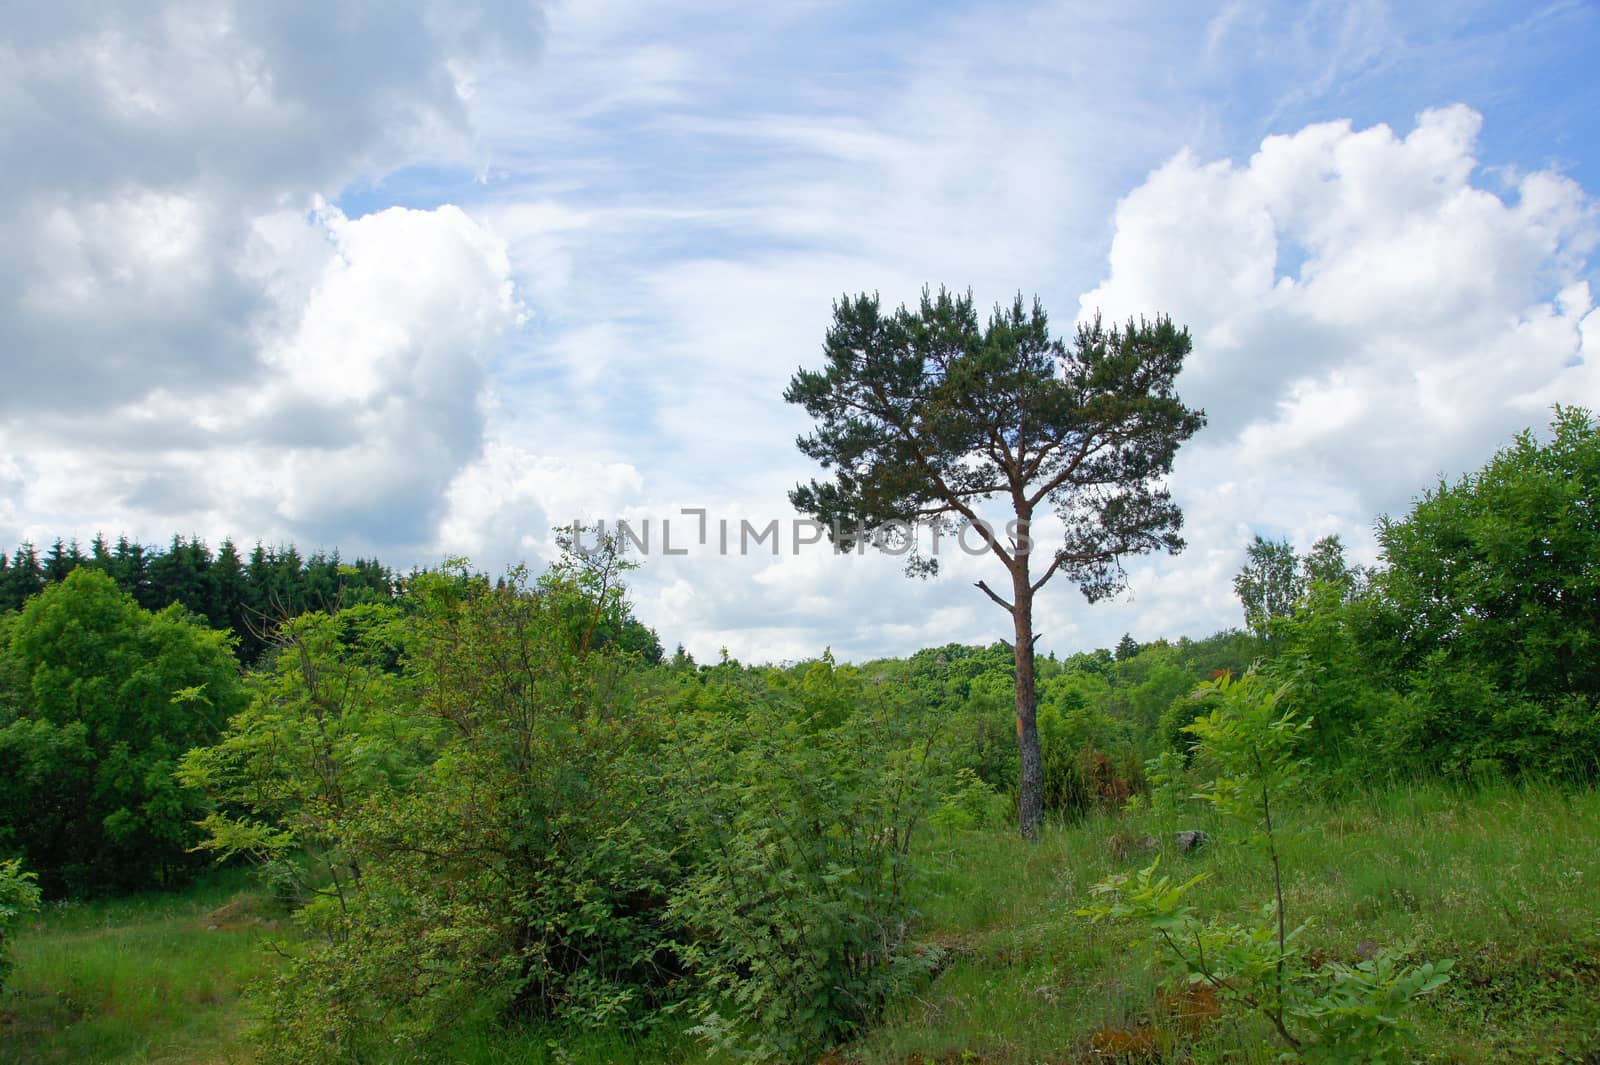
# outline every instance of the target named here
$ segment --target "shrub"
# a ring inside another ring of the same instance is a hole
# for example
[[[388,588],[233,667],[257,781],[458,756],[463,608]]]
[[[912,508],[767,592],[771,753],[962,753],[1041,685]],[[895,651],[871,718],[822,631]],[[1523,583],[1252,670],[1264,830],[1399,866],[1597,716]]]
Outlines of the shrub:
[[[930,968],[937,955],[910,941],[911,839],[934,802],[928,779],[934,741],[924,718],[896,699],[859,690],[844,713],[833,702],[796,714],[779,702],[767,702],[736,722],[684,721],[674,741],[688,756],[670,788],[699,856],[670,904],[686,935],[679,952],[699,986],[693,1005],[700,1035],[738,1056],[765,1061],[806,1061],[875,1018],[884,1005]],[[969,771],[967,788],[983,786]]]
[[[596,574],[572,564],[533,581],[520,569],[494,589],[479,580],[424,579],[415,588],[406,668],[415,693],[389,708],[399,735],[438,733],[439,754],[394,787],[368,788],[364,798],[337,804],[314,792],[312,805],[326,816],[316,828],[342,856],[348,878],[301,909],[300,919],[317,938],[276,981],[262,1043],[268,1061],[362,1060],[374,1039],[427,1055],[450,1036],[462,1015],[612,1026],[639,1024],[676,994],[667,895],[680,876],[669,823],[652,796],[647,730],[625,701],[624,656],[614,650],[594,651],[573,623],[576,596],[618,594],[614,573]],[[377,742],[370,729],[347,737],[356,748]]]
[[[411,587],[403,684],[326,647],[314,669],[283,668],[269,685],[270,704],[237,717],[220,747],[190,759],[196,781],[248,780],[265,765],[259,804],[244,787],[224,796],[237,812],[211,825],[216,847],[279,831],[321,852],[324,875],[296,916],[309,934],[269,987],[260,1042],[265,1062],[351,1062],[395,1055],[437,1057],[465,1020],[640,1031],[670,1017],[691,1016],[700,1035],[733,1052],[757,1060],[795,1060],[859,1029],[934,960],[909,939],[910,838],[933,805],[933,731],[890,687],[871,686],[826,658],[786,674],[724,664],[699,674],[645,667],[617,645],[596,646],[574,627],[580,601],[621,595],[616,557],[562,563],[535,581],[518,569],[496,587],[469,579],[422,577]],[[337,678],[339,691],[383,690],[391,700],[381,713],[362,696],[331,716],[313,693],[313,681]],[[385,743],[417,735],[437,738],[431,756],[391,774]],[[261,761],[292,735],[307,757]],[[276,861],[295,849],[275,842],[263,850]]]
[[[16,926],[25,915],[37,909],[40,893],[34,873],[23,871],[20,859],[0,860],[0,990],[3,990],[12,965],[10,947],[10,939]]]

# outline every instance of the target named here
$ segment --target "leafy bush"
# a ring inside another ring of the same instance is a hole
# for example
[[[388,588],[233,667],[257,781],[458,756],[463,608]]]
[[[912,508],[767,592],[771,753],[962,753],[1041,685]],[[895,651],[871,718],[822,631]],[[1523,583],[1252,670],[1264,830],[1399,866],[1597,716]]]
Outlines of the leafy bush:
[[[226,734],[213,746],[191,749],[180,762],[176,777],[186,786],[204,793],[217,807],[199,824],[205,834],[198,847],[225,859],[241,855],[260,865],[275,894],[297,904],[308,900],[314,885],[327,885],[337,894],[356,876],[356,861],[339,851],[342,826],[354,807],[400,790],[431,757],[439,728],[417,714],[396,713],[406,697],[406,683],[391,672],[400,613],[389,605],[346,608],[335,616],[310,612],[284,622],[272,636],[273,653],[264,669],[250,676],[250,705],[229,720]]]
[[[1005,811],[1010,805],[1009,801],[995,792],[970,766],[959,766],[937,806],[928,817],[931,825],[949,831],[959,831],[998,825],[1010,815]]]
[[[308,854],[309,892],[296,917],[309,934],[268,990],[260,1047],[267,1062],[359,1061],[392,1054],[437,1056],[465,1019],[637,1031],[683,1015],[714,1043],[754,1060],[791,1060],[854,1031],[932,962],[909,938],[910,839],[936,794],[928,715],[827,657],[789,672],[722,665],[698,672],[645,666],[614,642],[600,646],[575,619],[608,617],[605,600],[622,596],[620,555],[569,558],[536,580],[520,569],[496,586],[458,574],[417,578],[409,591],[402,676],[364,659],[361,640],[336,639],[328,618],[308,617],[287,633],[277,667],[219,745],[186,759],[185,778],[210,790],[224,807],[208,823],[211,847],[281,863]]]
[[[3,990],[11,969],[10,940],[12,932],[23,916],[37,909],[40,897],[35,875],[22,869],[21,859],[0,860],[0,990]]]
[[[619,596],[614,570],[597,573],[572,562],[534,582],[519,569],[497,588],[471,579],[427,578],[416,583],[407,658],[408,683],[385,713],[338,738],[356,753],[417,735],[438,734],[438,755],[409,774],[386,771],[398,759],[372,756],[354,801],[332,801],[314,763],[296,769],[309,785],[315,832],[341,854],[349,878],[302,909],[299,917],[318,938],[277,980],[263,1042],[269,1061],[362,1060],[374,1039],[425,1051],[449,1035],[461,1016],[543,1018],[596,1026],[638,1023],[673,995],[667,891],[679,876],[666,815],[648,801],[650,770],[624,700],[618,654],[588,650],[584,630],[572,627],[576,595]],[[290,670],[285,681],[305,696],[308,674]]]
[[[1582,408],[1557,406],[1548,443],[1525,431],[1481,470],[1424,494],[1404,519],[1380,521],[1378,533],[1386,564],[1373,579],[1374,607],[1362,633],[1366,654],[1376,667],[1398,677],[1410,696],[1391,721],[1414,746],[1407,751],[1422,763],[1444,763],[1448,772],[1491,761],[1513,773],[1552,772],[1593,775],[1600,766],[1600,569],[1593,562],[1600,554],[1600,425]]]
[[[771,701],[740,720],[682,722],[675,740],[688,757],[670,788],[699,856],[670,905],[686,932],[680,953],[700,987],[693,1004],[700,1034],[740,1056],[767,1061],[805,1060],[857,1030],[931,966],[936,955],[909,940],[912,835],[933,804],[927,781],[933,742],[920,715],[898,701],[860,692],[854,705],[840,715],[814,709],[797,714]]]
[[[1389,700],[1377,731],[1376,753],[1390,767],[1416,773],[1436,773],[1463,780],[1522,777],[1592,778],[1600,769],[1600,703],[1580,692],[1544,699],[1503,691],[1480,671],[1450,662],[1444,655],[1436,655],[1410,677],[1411,688],[1403,697]]]

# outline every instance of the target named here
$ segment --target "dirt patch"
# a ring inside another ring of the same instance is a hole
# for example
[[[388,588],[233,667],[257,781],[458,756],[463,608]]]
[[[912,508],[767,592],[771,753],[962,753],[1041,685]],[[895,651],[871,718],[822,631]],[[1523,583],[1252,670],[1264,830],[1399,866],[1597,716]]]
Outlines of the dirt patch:
[[[200,918],[199,923],[208,931],[232,931],[249,928],[269,928],[278,926],[280,915],[277,907],[269,901],[247,896],[231,900]]]

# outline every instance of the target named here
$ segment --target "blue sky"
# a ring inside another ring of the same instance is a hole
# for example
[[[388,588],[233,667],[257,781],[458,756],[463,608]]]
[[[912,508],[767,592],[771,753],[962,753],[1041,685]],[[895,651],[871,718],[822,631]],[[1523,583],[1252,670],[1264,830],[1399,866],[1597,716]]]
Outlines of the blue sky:
[[[160,543],[174,531],[374,553],[401,567],[466,552],[486,568],[549,558],[551,524],[618,515],[658,523],[691,506],[734,521],[791,517],[785,491],[814,472],[792,444],[806,422],[780,395],[795,367],[815,363],[834,297],[866,289],[909,300],[926,284],[971,287],[984,303],[1037,292],[1063,333],[1079,315],[1167,312],[1192,327],[1197,345],[1181,388],[1212,420],[1180,458],[1171,483],[1188,516],[1188,552],[1130,563],[1130,594],[1090,608],[1070,586],[1052,585],[1039,609],[1044,646],[1064,653],[1135,637],[1202,635],[1239,619],[1229,582],[1256,530],[1309,542],[1333,532],[1369,561],[1372,523],[1434,481],[1473,468],[1557,401],[1600,405],[1600,319],[1592,314],[1600,131],[1590,57],[1600,36],[1594,4],[789,4],[770,10],[714,1],[540,5],[485,1],[315,7],[71,4],[17,19],[0,45],[0,230],[13,252],[0,274],[0,543],[121,532]],[[891,558],[839,559],[815,549],[791,556],[647,558],[634,583],[640,613],[668,642],[749,659],[873,655],[1005,635],[1007,619],[970,587],[991,565],[958,558],[936,582],[907,581]]]

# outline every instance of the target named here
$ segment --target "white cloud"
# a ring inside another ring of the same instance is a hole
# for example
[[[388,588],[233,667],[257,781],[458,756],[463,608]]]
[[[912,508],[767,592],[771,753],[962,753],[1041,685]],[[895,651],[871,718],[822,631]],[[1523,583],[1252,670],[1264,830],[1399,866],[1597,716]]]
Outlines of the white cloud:
[[[408,164],[471,161],[472,147],[462,89],[485,63],[533,55],[541,38],[541,5],[520,0],[300,8],[228,3],[199,7],[178,1],[155,4],[64,3],[14,13],[0,50],[0,213],[0,347],[8,387],[0,391],[0,423],[26,450],[26,476],[10,493],[8,526],[20,535],[49,536],[102,528],[162,540],[175,528],[389,547],[430,541],[445,487],[481,445],[490,348],[516,322],[507,250],[459,209],[389,212],[352,220],[316,205],[352,180]]]
[[[1356,131],[1349,122],[1324,123],[1266,140],[1246,164],[1201,161],[1180,152],[1119,203],[1107,279],[1080,301],[1080,315],[1102,307],[1114,315],[1163,310],[1194,327],[1196,352],[1180,388],[1207,407],[1213,424],[1180,457],[1172,482],[1188,513],[1191,555],[1156,567],[1154,610],[1189,619],[1191,629],[1233,611],[1225,599],[1198,611],[1186,597],[1203,588],[1225,588],[1251,528],[1291,536],[1302,547],[1332,531],[1370,558],[1369,525],[1380,512],[1399,512],[1439,475],[1452,477],[1480,465],[1518,429],[1548,421],[1548,403],[1600,403],[1592,368],[1594,352],[1580,340],[1592,311],[1583,273],[1596,237],[1594,203],[1575,183],[1549,171],[1515,176],[1503,196],[1474,184],[1479,115],[1459,106],[1426,112],[1403,138],[1384,126]],[[1146,615],[1138,620],[1147,636],[1163,630]]]
[[[277,306],[241,254],[268,215],[309,209],[317,195],[332,196],[354,178],[410,163],[471,160],[471,142],[457,81],[496,56],[530,54],[540,42],[540,8],[533,3],[405,3],[308,9],[252,4],[195,5],[174,1],[155,4],[63,3],[12,13],[0,58],[0,237],[9,251],[0,268],[0,348],[15,374],[0,398],[0,414],[26,416],[46,409],[82,415],[155,391],[194,396],[246,380],[259,370],[257,335]]]
[[[468,556],[492,565],[518,560],[552,560],[555,556],[552,529],[623,514],[642,494],[645,486],[636,468],[626,463],[588,460],[578,456],[539,456],[512,445],[497,442],[489,444],[478,461],[458,472],[447,493],[449,508],[438,533],[444,551]]]
[[[116,410],[103,434],[84,427],[34,445],[30,453],[39,468],[25,490],[25,507],[46,530],[81,530],[86,519],[99,528],[142,530],[158,523],[208,533],[296,537],[351,550],[398,544],[429,549],[451,481],[480,451],[485,422],[486,364],[501,336],[520,322],[505,246],[459,209],[448,206],[432,211],[393,209],[350,220],[331,208],[297,222],[279,218],[262,228],[287,265],[266,289],[292,302],[275,306],[267,317],[282,324],[279,333],[258,337],[262,377],[197,398],[161,391],[133,399]]]

